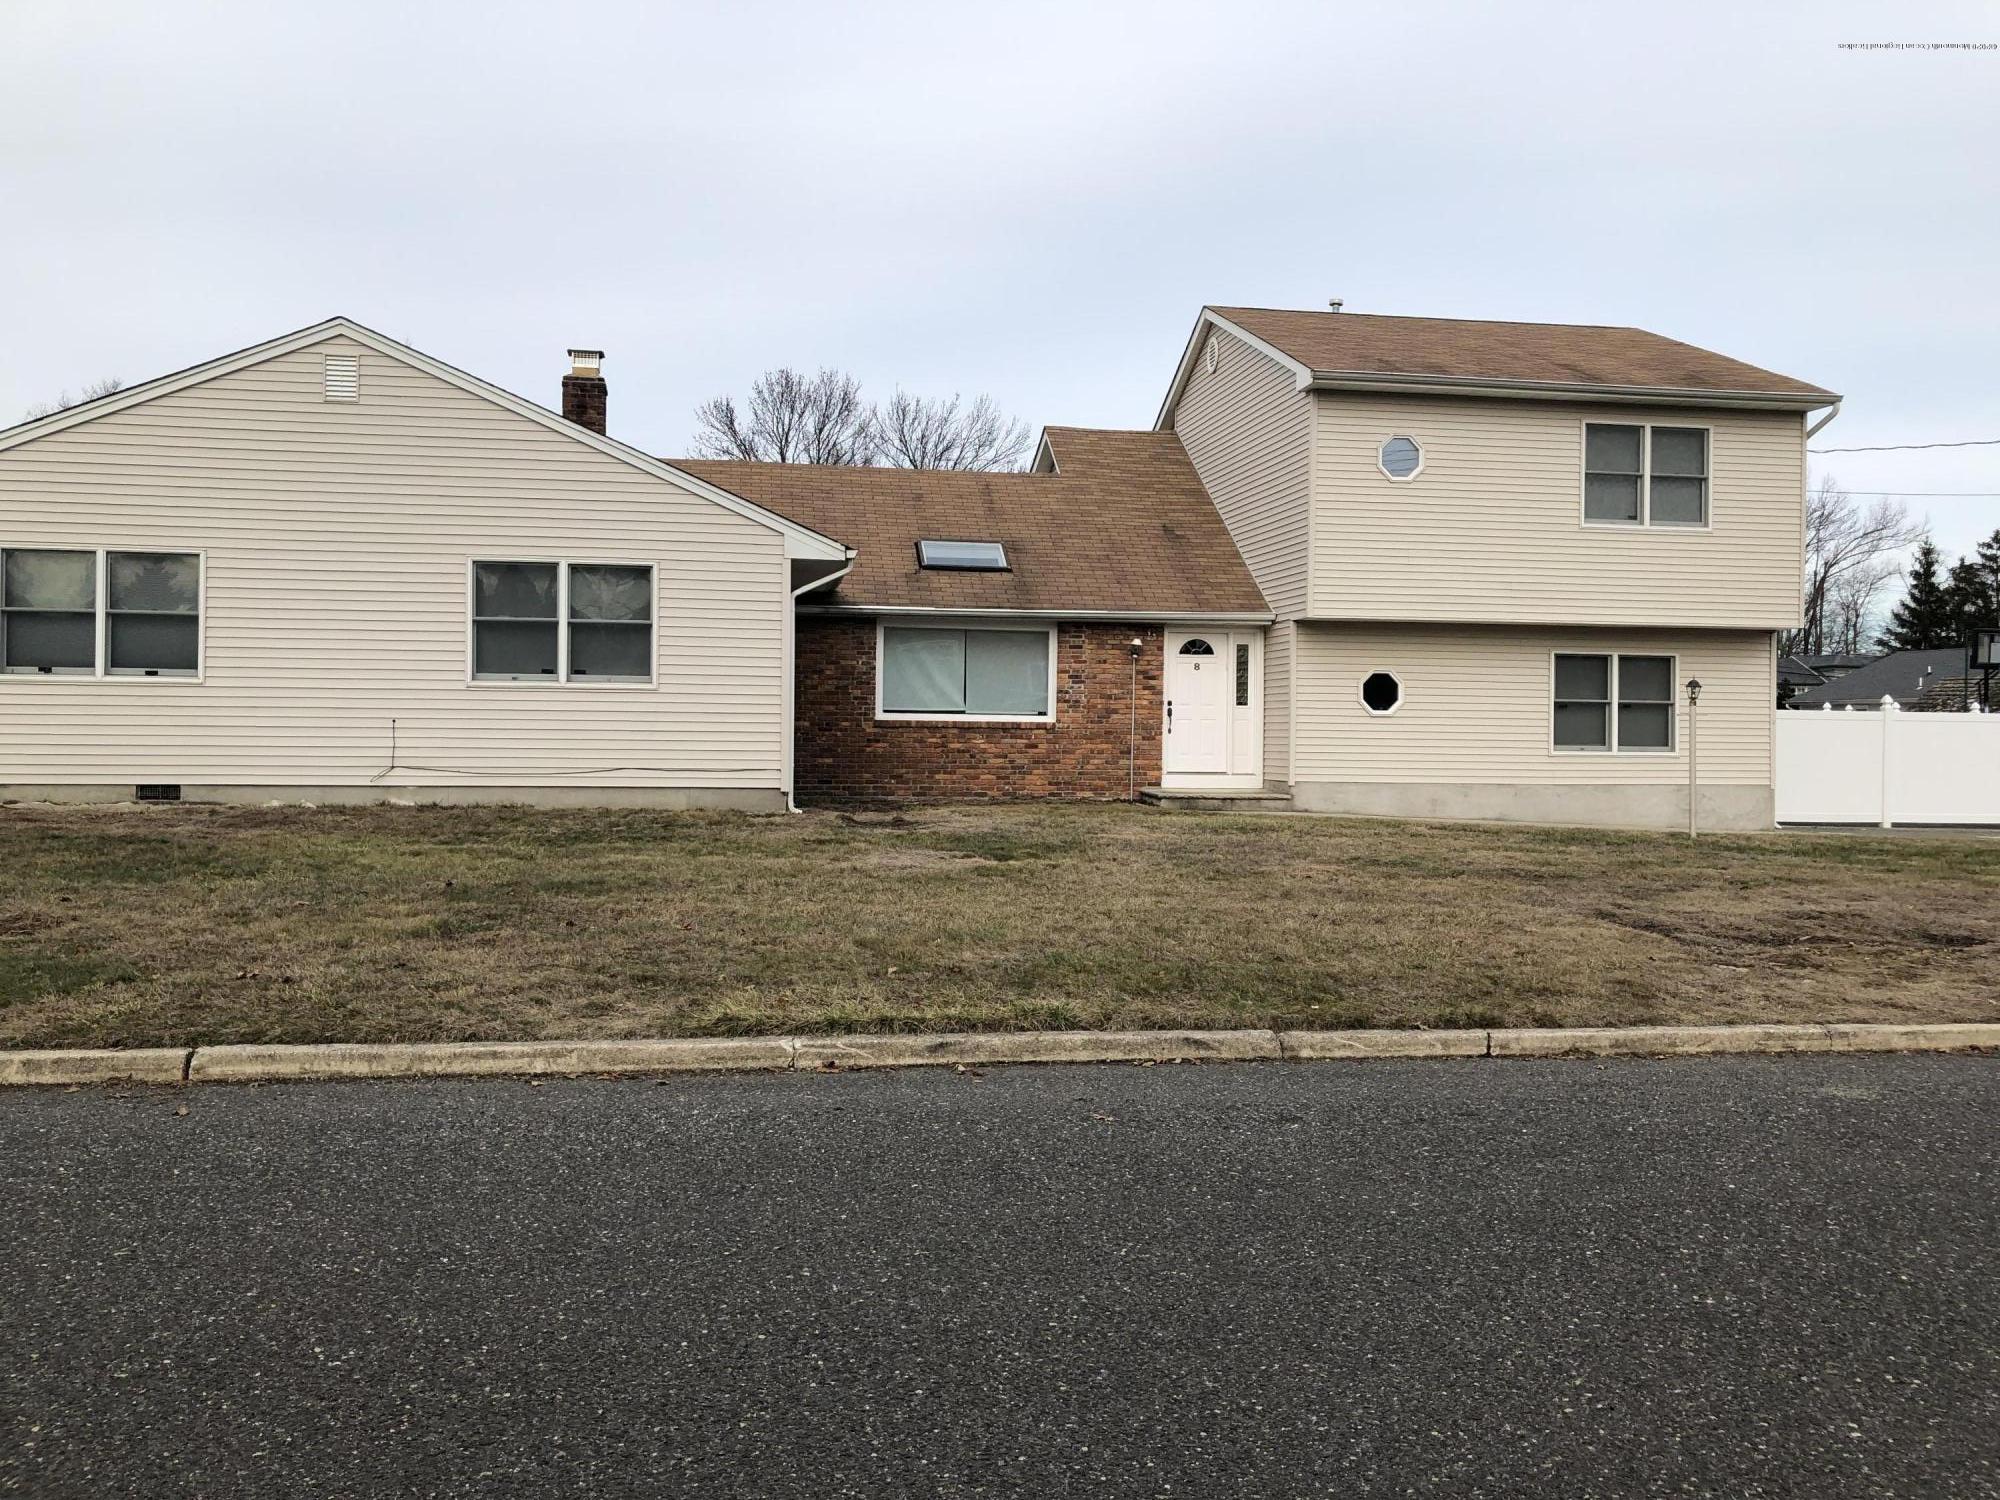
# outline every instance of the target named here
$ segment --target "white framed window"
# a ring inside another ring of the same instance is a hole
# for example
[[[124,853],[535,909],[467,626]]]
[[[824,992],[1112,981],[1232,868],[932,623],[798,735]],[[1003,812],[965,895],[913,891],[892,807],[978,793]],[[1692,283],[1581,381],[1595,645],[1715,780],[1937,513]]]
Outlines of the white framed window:
[[[0,673],[11,676],[83,678],[129,677],[200,680],[205,561],[200,552],[46,548],[0,548]]]
[[[1558,752],[1597,752],[1671,753],[1675,748],[1677,659],[1671,655],[1557,652],[1552,655],[1552,749]]]
[[[917,543],[920,567],[931,570],[984,571],[1010,571],[1004,544],[993,541],[921,539]]]
[[[1003,722],[1054,722],[1056,631],[1050,626],[909,625],[882,620],[877,628],[876,711],[877,718]]]
[[[656,571],[651,564],[597,562],[473,560],[469,569],[470,623],[469,680],[478,683],[528,683],[649,686],[655,682]]]
[[[1359,686],[1359,701],[1369,714],[1379,716],[1392,714],[1400,707],[1403,700],[1403,690],[1399,679],[1393,672],[1377,669],[1364,676]]]
[[[1395,435],[1384,440],[1378,450],[1378,469],[1392,481],[1405,482],[1415,479],[1421,472],[1424,465],[1424,455],[1421,446],[1414,438],[1407,435]]]
[[[1709,481],[1711,429],[1697,426],[1587,421],[1583,425],[1583,473],[1582,518],[1585,525],[1703,529],[1709,526]]]

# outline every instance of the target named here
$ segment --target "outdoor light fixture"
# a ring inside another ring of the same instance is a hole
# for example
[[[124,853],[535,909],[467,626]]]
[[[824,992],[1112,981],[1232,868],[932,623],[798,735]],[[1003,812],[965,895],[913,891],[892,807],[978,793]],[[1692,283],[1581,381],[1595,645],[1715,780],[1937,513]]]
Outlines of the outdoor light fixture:
[[[1686,685],[1689,708],[1688,725],[1688,833],[1691,840],[1697,836],[1697,752],[1698,744],[1696,708],[1702,687],[1699,680],[1691,677]]]
[[[1143,650],[1143,643],[1140,638],[1134,637],[1130,643],[1130,652],[1135,658],[1141,655]]]

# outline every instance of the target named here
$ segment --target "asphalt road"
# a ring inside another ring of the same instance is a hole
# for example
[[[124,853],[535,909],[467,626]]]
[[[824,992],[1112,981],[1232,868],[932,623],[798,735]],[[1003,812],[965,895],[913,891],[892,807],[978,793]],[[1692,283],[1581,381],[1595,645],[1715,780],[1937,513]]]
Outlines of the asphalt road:
[[[458,1081],[0,1094],[0,1492],[45,1496],[1727,1496],[2000,1496],[2000,1060],[1880,1058],[1077,1067],[546,1082]]]

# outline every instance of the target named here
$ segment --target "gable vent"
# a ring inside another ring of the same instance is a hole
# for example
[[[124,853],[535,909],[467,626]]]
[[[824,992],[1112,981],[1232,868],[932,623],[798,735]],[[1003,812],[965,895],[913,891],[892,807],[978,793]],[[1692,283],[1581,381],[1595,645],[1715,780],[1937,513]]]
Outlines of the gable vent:
[[[328,401],[358,401],[359,391],[358,356],[343,354],[327,354],[324,360],[324,398]]]

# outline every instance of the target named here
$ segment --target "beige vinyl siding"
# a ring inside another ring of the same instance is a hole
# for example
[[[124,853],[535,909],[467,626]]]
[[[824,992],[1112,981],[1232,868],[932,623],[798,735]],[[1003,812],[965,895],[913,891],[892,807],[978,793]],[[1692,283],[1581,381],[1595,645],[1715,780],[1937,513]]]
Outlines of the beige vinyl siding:
[[[1776,630],[1796,626],[1800,616],[1803,495],[1803,418],[1795,413],[1621,407],[1499,399],[1445,399],[1321,393],[1315,454],[1310,615],[1325,618],[1658,625]],[[1583,423],[1587,420],[1710,428],[1710,529],[1584,526],[1581,509]],[[1392,482],[1378,468],[1379,445],[1392,434],[1413,436],[1423,448],[1423,471],[1412,481]]]
[[[1282,620],[1266,630],[1263,660],[1264,713],[1262,738],[1264,779],[1267,784],[1286,785],[1291,779],[1292,689],[1294,623]]]
[[[205,551],[205,680],[0,678],[0,782],[776,788],[781,782],[786,561],[780,533],[356,342],[341,336],[0,452],[0,545]],[[641,562],[657,567],[658,686],[468,684],[468,563],[473,559]],[[359,359],[360,401],[323,400],[323,356],[332,351]],[[386,775],[393,719],[400,763],[430,768]]]
[[[1173,427],[1260,589],[1279,620],[1295,616],[1305,610],[1308,566],[1307,525],[1313,414],[1312,397],[1298,391],[1291,373],[1256,349],[1221,329],[1211,329],[1208,337],[1218,356],[1217,371],[1210,373],[1202,353],[1173,413]]]
[[[1692,676],[1704,683],[1700,704],[1700,774],[1703,785],[1772,785],[1775,696],[1771,634],[1734,632],[1303,623],[1297,627],[1297,728],[1295,781],[1549,785],[1684,785],[1687,779],[1685,682]],[[1552,654],[1571,651],[1676,655],[1677,743],[1672,752],[1577,752],[1552,749]],[[1402,684],[1403,702],[1393,715],[1370,716],[1358,702],[1360,681],[1374,669],[1393,672]]]

